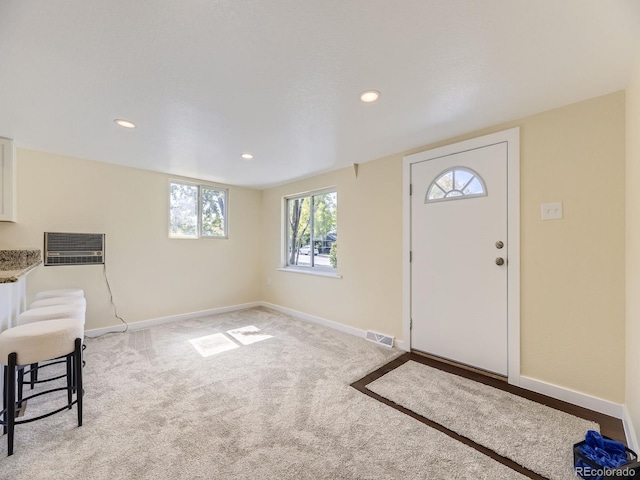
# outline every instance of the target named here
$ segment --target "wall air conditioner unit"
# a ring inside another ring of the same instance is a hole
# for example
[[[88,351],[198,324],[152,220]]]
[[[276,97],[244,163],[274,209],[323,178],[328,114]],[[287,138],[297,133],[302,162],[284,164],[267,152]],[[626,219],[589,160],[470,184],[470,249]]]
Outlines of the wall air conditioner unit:
[[[105,234],[73,233],[62,233],[44,232],[44,266],[63,265],[87,265],[104,264],[104,252]]]

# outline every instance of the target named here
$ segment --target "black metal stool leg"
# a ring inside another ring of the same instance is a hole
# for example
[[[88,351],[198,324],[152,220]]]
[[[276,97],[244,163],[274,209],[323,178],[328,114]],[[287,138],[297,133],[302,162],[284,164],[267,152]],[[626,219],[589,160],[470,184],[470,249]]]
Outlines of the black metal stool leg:
[[[16,371],[17,357],[16,353],[11,353],[8,358],[9,361],[6,384],[7,396],[6,418],[8,438],[8,456],[13,455],[14,445],[15,417],[16,379]]]
[[[74,350],[73,356],[71,360],[71,384],[72,392],[76,394],[76,367],[75,352]]]
[[[17,404],[18,408],[22,407],[23,394],[24,380],[24,367],[22,367],[18,369],[18,375],[17,379],[18,383],[18,389],[17,393],[18,397],[17,400]]]
[[[73,372],[72,365],[72,360],[71,356],[66,356],[66,373],[67,371],[66,378],[67,388],[68,408],[71,409],[72,407],[73,379],[72,381]]]
[[[3,368],[3,413],[2,417],[3,423],[3,435],[7,434],[7,419],[8,411],[7,409],[8,401],[7,397],[8,393],[7,383],[8,379],[8,366],[4,365]]]
[[[34,390],[35,384],[36,380],[37,382],[38,372],[38,363],[32,363],[30,366],[30,388]]]
[[[77,403],[76,402],[78,417],[78,426],[82,426],[83,400],[84,390],[83,392],[82,369],[82,341],[79,337],[75,341],[75,353],[74,351],[75,369],[76,397]]]

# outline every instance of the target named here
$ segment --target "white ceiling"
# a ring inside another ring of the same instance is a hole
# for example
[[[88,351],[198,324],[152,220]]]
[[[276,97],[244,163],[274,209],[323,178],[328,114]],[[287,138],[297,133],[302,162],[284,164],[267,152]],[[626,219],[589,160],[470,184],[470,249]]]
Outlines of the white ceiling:
[[[625,88],[640,36],[640,1],[634,0],[112,0],[0,0],[0,136],[13,138],[19,146],[128,166],[244,186],[264,187],[392,154],[527,115]],[[383,95],[376,104],[360,103],[359,92],[371,88],[379,89]],[[115,118],[132,119],[138,128],[128,131],[112,123]],[[252,152],[254,160],[240,159],[241,152]]]

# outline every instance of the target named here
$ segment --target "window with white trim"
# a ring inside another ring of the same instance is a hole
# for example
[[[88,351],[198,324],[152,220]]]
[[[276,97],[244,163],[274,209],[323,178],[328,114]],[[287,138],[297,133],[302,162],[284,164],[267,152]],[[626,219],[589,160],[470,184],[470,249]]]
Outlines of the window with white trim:
[[[200,184],[178,181],[170,181],[169,196],[169,237],[190,239],[205,238],[227,238],[227,216],[228,190],[210,185]]]
[[[479,174],[471,169],[464,167],[456,167],[443,172],[436,177],[428,188],[425,203],[459,199],[472,197],[487,196],[485,184],[483,180]]]
[[[285,198],[286,239],[285,248],[286,266],[321,271],[335,272],[338,260],[337,248],[337,192],[330,189],[292,196]]]

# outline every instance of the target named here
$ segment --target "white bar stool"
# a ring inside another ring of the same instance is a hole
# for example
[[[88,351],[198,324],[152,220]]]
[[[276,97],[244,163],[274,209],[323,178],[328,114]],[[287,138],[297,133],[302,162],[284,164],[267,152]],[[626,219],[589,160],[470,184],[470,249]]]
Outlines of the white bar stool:
[[[2,418],[3,434],[8,434],[8,456],[12,455],[14,450],[14,435],[15,425],[35,421],[71,408],[75,404],[77,408],[78,426],[82,426],[82,398],[83,394],[82,373],[82,340],[84,332],[82,324],[76,319],[56,319],[17,326],[0,333],[0,362],[4,367],[3,403]],[[16,399],[16,380],[16,375],[26,365],[53,359],[64,356],[67,365],[66,386],[37,393],[28,397]],[[15,420],[16,407],[31,398],[62,390],[67,390],[67,404],[50,412],[35,417],[22,420]],[[72,397],[75,392],[75,401]]]
[[[68,304],[83,305],[86,309],[86,300],[84,297],[70,296],[65,297],[58,297],[46,298],[41,300],[37,300],[31,303],[29,309],[58,305],[64,305]]]
[[[86,302],[78,304],[66,304],[35,308],[27,310],[19,315],[17,323],[18,326],[45,321],[57,319],[72,318],[78,320],[83,328],[85,323]],[[21,394],[22,396],[22,387],[24,374],[28,373],[30,389],[34,389],[36,383],[44,382],[49,380],[39,380],[39,369],[57,363],[53,362],[41,365],[37,363],[32,363],[28,371],[22,371],[20,375]],[[84,298],[76,297],[82,300]]]
[[[70,296],[84,297],[84,291],[81,289],[60,289],[56,290],[49,290],[38,292],[33,300],[41,300],[47,298],[59,297]]]
[[[33,308],[22,312],[18,317],[17,325],[22,325],[41,321],[65,318],[74,318],[81,321],[84,326],[85,320],[86,304],[72,304],[50,305],[52,306]]]

